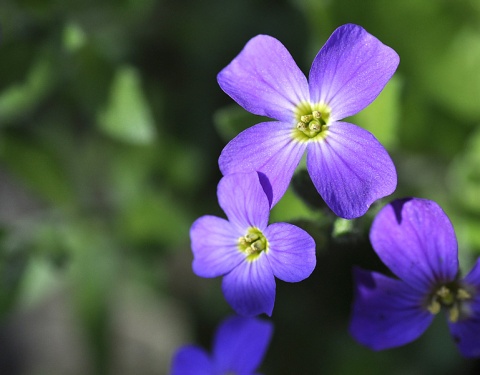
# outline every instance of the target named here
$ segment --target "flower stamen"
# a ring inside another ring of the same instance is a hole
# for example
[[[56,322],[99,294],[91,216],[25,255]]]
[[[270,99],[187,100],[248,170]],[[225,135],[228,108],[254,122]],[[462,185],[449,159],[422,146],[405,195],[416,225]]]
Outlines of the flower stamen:
[[[298,122],[296,126],[298,130],[302,131],[303,133],[306,129],[306,127],[305,123],[301,122]]]
[[[268,242],[266,238],[258,228],[252,227],[247,230],[245,236],[239,238],[238,243],[239,250],[247,255],[247,260],[252,261],[256,259],[263,251],[268,251]]]
[[[313,104],[304,102],[299,105],[295,111],[297,123],[296,123],[294,135],[298,140],[305,141],[322,139],[326,136],[326,132],[328,129],[328,123],[330,115],[330,108],[324,104],[319,103]]]
[[[440,286],[430,295],[427,310],[433,314],[439,313],[442,307],[446,309],[448,313],[448,319],[454,323],[468,314],[468,306],[464,303],[472,298],[471,294],[456,282],[454,282],[449,284]]]
[[[306,124],[306,123],[310,122],[313,118],[313,115],[311,114],[309,115],[304,115],[300,117],[300,121]]]

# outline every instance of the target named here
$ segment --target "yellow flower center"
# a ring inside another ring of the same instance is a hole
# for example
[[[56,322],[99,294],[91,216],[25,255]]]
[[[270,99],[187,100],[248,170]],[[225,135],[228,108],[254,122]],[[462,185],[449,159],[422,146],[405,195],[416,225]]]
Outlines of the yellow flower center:
[[[294,138],[300,141],[307,142],[307,141],[316,140],[316,141],[324,139],[327,134],[329,121],[331,110],[326,104],[320,103],[313,104],[306,102],[302,102],[297,107],[295,111],[295,117],[296,123],[293,132]]]
[[[448,312],[448,319],[454,323],[463,318],[469,315],[468,305],[463,302],[472,299],[472,294],[463,287],[454,282],[451,283],[442,285],[436,288],[430,295],[427,302],[427,309],[433,314],[437,314],[443,306]]]
[[[252,261],[256,259],[263,251],[268,251],[268,242],[266,238],[258,228],[252,227],[247,230],[245,236],[239,238],[238,243],[238,249],[246,255],[247,260]]]

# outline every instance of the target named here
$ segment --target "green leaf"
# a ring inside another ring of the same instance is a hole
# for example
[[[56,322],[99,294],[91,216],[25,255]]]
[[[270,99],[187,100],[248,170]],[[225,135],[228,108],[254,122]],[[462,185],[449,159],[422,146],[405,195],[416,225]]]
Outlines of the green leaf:
[[[477,71],[480,65],[480,32],[474,28],[465,27],[458,32],[450,43],[444,46],[442,55],[438,56],[434,62],[424,72],[425,81],[430,95],[438,102],[453,113],[462,117],[467,120],[476,120],[480,118],[480,107],[477,100],[480,96],[480,76]]]
[[[106,362],[109,345],[109,329],[111,304],[115,289],[119,267],[118,246],[111,237],[107,235],[101,226],[91,220],[85,222],[77,220],[62,228],[63,240],[72,256],[68,275],[72,286],[71,291],[75,308],[93,353],[96,368],[101,369],[94,373],[105,373]]]
[[[144,243],[159,242],[166,245],[171,248],[185,242],[191,223],[191,219],[186,213],[182,206],[178,205],[178,199],[167,192],[163,191],[153,191],[146,189],[139,192],[138,196],[134,199],[125,203],[118,215],[118,231],[130,240],[134,242]]]
[[[313,219],[318,218],[318,214],[311,210],[309,208],[294,192],[290,187],[281,199],[272,209],[270,217],[270,222],[278,222],[285,221],[290,222],[301,219]]]
[[[75,197],[73,188],[60,160],[48,149],[48,146],[39,145],[31,142],[11,137],[5,138],[2,144],[1,155],[2,159],[8,166],[12,173],[16,175],[31,189],[41,196],[44,199],[56,204],[70,204],[74,202]]]
[[[460,204],[463,209],[473,213],[480,213],[480,171],[479,167],[480,163],[480,127],[471,137],[463,153],[458,156],[450,166],[448,176],[449,188],[456,202]]]
[[[65,48],[70,52],[74,52],[84,46],[87,40],[86,34],[83,30],[78,24],[74,23],[67,23],[63,31],[63,43]]]
[[[47,56],[39,58],[33,65],[25,81],[26,82],[16,84],[8,88],[0,93],[0,126],[10,123],[21,117],[24,117],[32,111],[37,106],[39,102],[50,90],[55,80],[51,59]]]
[[[98,119],[98,125],[103,132],[113,138],[132,144],[148,144],[153,142],[156,137],[156,130],[154,120],[150,108],[141,88],[140,76],[136,69],[128,66],[125,66],[118,69],[111,86],[110,93],[109,102],[106,109],[99,114]]]
[[[28,245],[25,239],[28,235],[17,238],[9,233],[6,228],[0,227],[0,319],[2,319],[10,314],[21,292],[22,281],[29,261]]]
[[[402,87],[402,83],[400,77],[395,75],[388,83],[376,100],[366,108],[351,118],[352,122],[371,132],[387,149],[392,149],[396,147],[398,143],[398,136],[397,132],[399,121],[401,108],[400,103],[400,96]]]
[[[176,190],[180,190],[184,192],[190,192],[194,191],[198,185],[204,183],[207,174],[206,170],[211,166],[206,163],[199,150],[195,145],[184,145],[173,139],[163,138],[167,141],[159,156],[161,160],[165,161],[164,170],[166,182],[173,186]]]
[[[353,222],[354,221],[341,218],[337,218],[334,222],[332,234],[333,237],[340,237],[346,235],[348,235],[353,229]]]
[[[214,124],[221,138],[226,142],[230,141],[242,131],[258,123],[268,121],[272,121],[272,119],[261,116],[257,116],[245,110],[237,104],[232,104],[216,111],[214,115]]]
[[[30,308],[40,302],[46,297],[51,294],[53,290],[61,285],[63,281],[59,272],[52,265],[52,264],[43,258],[35,257],[29,261],[21,282],[17,304],[25,308]]]
[[[477,229],[480,228],[480,219],[473,217],[463,217],[463,219],[460,223],[461,218],[455,221],[456,224],[460,224],[455,226],[459,243],[465,245],[460,247],[460,258],[463,254],[476,256],[480,255],[480,231]],[[467,263],[469,267],[473,266],[473,259],[468,258],[465,260],[460,259],[462,263]],[[465,273],[470,269],[468,267],[464,269]]]

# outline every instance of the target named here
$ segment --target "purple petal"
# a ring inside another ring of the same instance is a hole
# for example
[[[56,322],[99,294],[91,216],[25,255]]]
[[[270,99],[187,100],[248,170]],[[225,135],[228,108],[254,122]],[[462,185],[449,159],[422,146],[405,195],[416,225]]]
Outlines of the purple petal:
[[[449,322],[449,326],[451,334],[458,348],[463,356],[472,358],[476,357],[480,357],[480,295],[478,294],[479,288],[475,297],[468,306],[470,310],[471,314],[469,317],[454,323]]]
[[[480,357],[480,274],[480,258],[479,258],[473,268],[466,276],[463,281],[467,288],[473,295],[473,300],[469,302],[465,301],[466,306],[470,314],[468,317],[455,323],[449,323],[450,332],[460,351],[465,357],[472,357],[470,358]]]
[[[258,174],[253,169],[247,173],[234,173],[226,175],[221,179],[218,185],[217,194],[219,203],[226,214],[230,222],[237,227],[241,234],[245,236],[247,228],[254,226],[263,231],[267,227],[269,218],[270,208],[269,200],[260,183]]]
[[[305,231],[293,225],[285,223],[277,223],[269,226],[264,233],[268,240],[269,244],[269,249],[266,254],[274,274],[278,278],[284,281],[291,282],[298,282],[310,276],[314,269],[316,264],[315,243],[312,237]]]
[[[480,258],[478,258],[474,266],[468,274],[464,277],[463,281],[468,285],[475,287],[478,291],[480,294]]]
[[[357,25],[347,24],[336,29],[314,59],[309,76],[311,101],[326,103],[332,110],[330,117],[331,121],[336,121],[355,114],[367,106],[377,97],[394,73],[399,63],[399,57],[395,51],[382,43],[376,38]]]
[[[433,285],[441,282],[446,283],[455,279],[458,269],[457,242],[453,227],[445,213],[435,202],[424,199],[412,198],[413,199],[396,200],[382,209],[377,215],[371,227],[370,238],[373,248],[381,259],[391,270],[398,277],[419,290],[429,290]]]
[[[267,321],[253,318],[234,316],[225,320],[218,329],[215,337],[213,353],[216,373],[223,374],[231,372],[239,375],[248,374],[252,374],[259,366],[265,354],[273,332],[273,324]]]
[[[432,321],[434,315],[421,307],[423,295],[402,281],[390,278],[375,272],[366,271],[358,268],[353,271],[356,287],[350,328],[350,332],[354,338],[362,344],[374,350],[381,350],[404,345],[418,338],[428,327]]]
[[[295,141],[292,136],[293,125],[280,122],[265,122],[256,125],[242,132],[225,146],[221,154],[219,160],[220,169],[224,175],[232,173],[257,171],[263,178],[262,184],[271,202],[271,206],[276,205],[287,189],[295,169],[300,161],[306,147],[306,143]]]
[[[192,345],[180,348],[173,357],[172,364],[171,375],[215,375],[211,361],[207,353],[201,348]]]
[[[322,197],[336,215],[345,218],[350,219],[362,216],[368,209],[373,202],[392,193],[396,187],[397,179],[395,167],[387,152],[371,133],[352,124],[338,122],[331,125],[325,139],[321,141],[308,143],[307,152],[307,168],[314,184]]]
[[[265,313],[271,317],[273,309],[275,297],[275,281],[274,276],[267,259],[263,252],[258,258],[253,261],[246,260],[234,269],[223,278],[222,289],[226,300],[238,314],[246,316],[253,316]]]
[[[292,122],[294,118],[294,112],[299,103],[308,100],[308,84],[305,76],[298,67],[286,48],[275,38],[264,35],[258,35],[250,40],[236,58],[218,74],[217,80],[221,88],[240,105],[250,112],[282,121]]]
[[[203,216],[196,220],[192,225],[190,230],[191,246],[194,257],[192,266],[195,274],[202,277],[215,277],[223,275],[229,272],[246,258],[240,251],[238,247],[238,239],[245,234],[238,231],[232,224],[225,220],[214,216]]]

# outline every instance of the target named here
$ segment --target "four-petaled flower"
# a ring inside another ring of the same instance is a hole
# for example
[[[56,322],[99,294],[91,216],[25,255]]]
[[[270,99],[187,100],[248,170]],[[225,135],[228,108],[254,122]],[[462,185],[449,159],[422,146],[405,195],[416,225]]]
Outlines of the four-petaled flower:
[[[309,83],[285,47],[273,37],[260,35],[250,40],[238,56],[218,74],[218,82],[222,89],[241,106],[252,113],[272,118],[279,121],[260,123],[242,132],[225,147],[219,159],[219,165],[223,174],[255,170],[263,175],[262,182],[273,207],[287,189],[296,168],[306,149],[307,155],[307,168],[314,184],[320,195],[337,216],[349,219],[363,215],[374,201],[390,194],[395,190],[397,179],[395,168],[387,152],[371,133],[352,124],[339,121],[355,114],[370,104],[379,94],[394,73],[400,61],[397,53],[357,25],[347,24],[336,29],[314,59],[309,76]]]
[[[214,340],[212,357],[202,348],[193,345],[182,347],[175,354],[173,358],[171,375],[253,375],[260,364],[264,356],[273,332],[273,325],[269,322],[254,318],[234,316],[224,320],[217,330]]]
[[[229,174],[220,180],[217,191],[219,203],[229,221],[215,216],[203,216],[195,221],[190,229],[191,244],[194,257],[192,270],[200,277],[216,277],[224,275],[222,287],[226,300],[239,314],[251,316],[263,313],[272,314],[275,297],[275,277],[288,282],[298,282],[308,277],[316,266],[315,243],[312,237],[302,229],[287,223],[268,224],[270,209],[269,201],[261,185],[257,172]]]
[[[380,350],[400,346],[417,339],[428,327],[437,313],[443,308],[446,312],[450,331],[461,353],[467,357],[480,357],[480,259],[464,278],[459,277],[457,241],[452,224],[441,208],[434,202],[422,199],[413,198],[394,201],[379,212],[372,225],[370,239],[373,247],[380,258],[400,280],[387,277],[379,273],[356,269],[355,274],[356,290],[350,327],[351,334],[361,343],[375,350]]]

